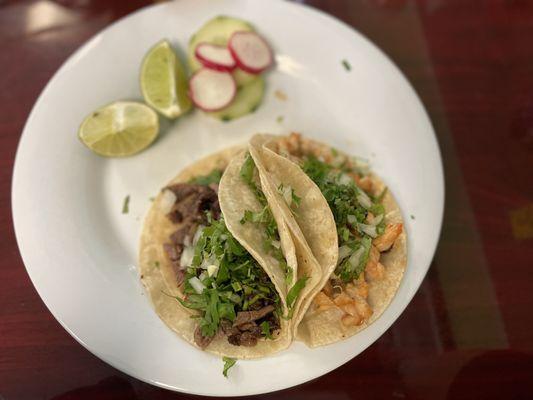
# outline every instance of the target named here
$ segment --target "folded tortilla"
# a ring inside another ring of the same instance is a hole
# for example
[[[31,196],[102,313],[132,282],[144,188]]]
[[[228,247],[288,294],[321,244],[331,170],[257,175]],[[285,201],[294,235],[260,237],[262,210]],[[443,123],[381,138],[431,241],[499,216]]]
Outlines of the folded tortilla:
[[[196,177],[207,175],[215,169],[224,170],[218,189],[218,198],[226,226],[233,236],[252,256],[267,274],[281,298],[283,316],[279,317],[280,333],[272,340],[261,339],[252,347],[230,345],[225,335],[217,335],[204,350],[215,354],[236,358],[253,358],[262,357],[284,349],[290,345],[296,332],[296,315],[307,292],[315,288],[321,278],[317,263],[309,260],[312,256],[310,251],[301,251],[302,244],[294,241],[278,204],[271,200],[270,188],[264,188],[269,183],[264,181],[258,168],[258,183],[264,193],[277,226],[280,238],[280,245],[291,276],[289,279],[279,262],[264,246],[265,234],[264,228],[259,224],[240,221],[246,211],[260,212],[263,206],[258,200],[255,194],[241,177],[240,172],[247,156],[246,147],[236,147],[219,152],[197,162],[185,169],[166,186],[187,182]],[[156,198],[146,217],[143,227],[139,253],[141,279],[158,315],[171,329],[191,344],[196,345],[194,333],[197,327],[197,321],[191,317],[197,313],[181,305],[175,297],[184,298],[183,287],[177,285],[178,277],[164,248],[165,243],[169,241],[169,236],[181,226],[170,221],[164,209],[163,190]],[[286,300],[292,286],[302,275],[308,278],[304,287],[292,306],[288,305]]]
[[[207,175],[215,169],[225,170],[218,189],[218,198],[226,226],[233,236],[253,257],[267,274],[280,297],[285,318],[279,318],[281,332],[272,340],[261,340],[253,347],[231,345],[224,335],[217,335],[205,350],[215,354],[237,358],[253,358],[262,357],[287,348],[295,338],[312,347],[333,343],[356,334],[377,319],[384,311],[398,290],[407,262],[406,236],[403,229],[390,250],[381,254],[380,262],[385,267],[382,279],[369,281],[367,300],[373,314],[355,326],[345,326],[342,322],[347,313],[339,306],[320,307],[317,300],[325,291],[335,273],[339,257],[338,233],[333,214],[319,187],[308,177],[286,147],[287,137],[268,135],[255,135],[246,146],[230,148],[206,157],[183,170],[169,185],[188,181],[197,176]],[[142,281],[160,318],[182,338],[195,346],[194,332],[198,324],[192,316],[196,313],[182,306],[175,298],[184,296],[177,283],[177,276],[163,248],[169,237],[177,228],[162,211],[163,193],[156,198],[145,220],[140,245],[140,268]],[[240,221],[246,211],[259,212],[263,206],[239,174],[249,152],[258,171],[258,183],[277,225],[282,252],[292,275],[288,276],[279,263],[264,247],[265,233],[260,225]],[[401,213],[391,193],[387,192],[382,200],[387,223],[403,223]],[[331,147],[299,136],[299,153],[329,154]],[[306,282],[291,307],[286,303],[292,289],[300,279]],[[290,188],[299,199],[298,207],[288,204],[282,192],[283,187]],[[375,174],[368,174],[376,192],[381,192],[385,186]]]
[[[313,195],[320,190],[292,158],[290,140],[295,139],[283,136],[257,135],[250,141],[257,164],[261,166],[265,178],[276,183],[281,182],[292,187],[302,200],[297,212],[291,212],[286,206],[281,196],[272,196],[273,200],[279,204],[295,242],[301,241],[306,243],[316,262],[320,265],[321,277],[319,284],[307,295],[299,310],[302,315],[298,317],[297,338],[312,347],[333,343],[356,334],[376,320],[388,306],[399,288],[407,263],[407,247],[405,229],[396,239],[391,249],[381,254],[380,262],[384,267],[384,276],[380,279],[368,281],[368,296],[366,300],[372,310],[372,315],[355,326],[345,326],[341,319],[348,314],[335,305],[319,307],[313,300],[323,289],[334,273],[338,260],[337,230],[331,210],[322,195],[320,200]],[[297,151],[304,155],[310,154],[320,157],[331,155],[331,146],[298,136]],[[399,207],[392,194],[387,190],[382,200],[385,211],[385,223],[390,224],[402,224],[403,220]],[[385,188],[384,183],[374,174],[368,174],[366,178],[371,179],[375,193],[381,193]],[[335,151],[337,156],[348,158],[348,155]]]
[[[188,342],[197,347],[194,336],[197,323],[192,317],[196,312],[182,306],[173,296],[185,296],[177,284],[177,277],[163,248],[169,237],[179,226],[171,222],[162,210],[163,192],[156,197],[145,219],[141,237],[139,259],[141,279],[157,313],[167,326]],[[218,355],[244,359],[261,357],[283,349],[289,346],[292,340],[290,333],[290,322],[280,318],[280,335],[273,340],[261,340],[253,347],[231,345],[225,336],[217,335],[205,350]],[[169,184],[187,182],[198,176],[207,175],[215,169],[226,169],[235,172],[235,168],[229,162],[244,150],[241,146],[221,151],[196,162],[181,172]],[[281,292],[277,279],[269,265],[272,261],[256,242],[261,240],[261,234],[247,224],[233,236],[254,256]],[[240,187],[239,198],[246,207],[255,210],[259,207],[254,196],[247,187]],[[219,200],[224,204],[223,198],[231,192],[225,185],[233,179],[231,173],[222,179],[219,188]],[[230,216],[225,216],[227,221],[243,217],[237,215],[237,210],[230,205],[223,207]],[[287,255],[288,262],[295,263],[294,251],[290,247],[290,240],[284,244]],[[233,222],[227,225],[241,227]]]

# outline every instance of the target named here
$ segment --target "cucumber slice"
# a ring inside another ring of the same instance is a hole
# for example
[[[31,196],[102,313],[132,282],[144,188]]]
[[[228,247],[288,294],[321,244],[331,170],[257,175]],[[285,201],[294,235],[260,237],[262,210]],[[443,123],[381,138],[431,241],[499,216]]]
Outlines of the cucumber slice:
[[[237,67],[233,72],[233,76],[237,84],[237,86],[241,87],[247,85],[255,80],[258,80],[259,75],[252,74],[248,73]]]
[[[222,46],[226,46],[229,39],[234,32],[239,31],[254,31],[253,27],[247,22],[239,19],[226,16],[219,16],[210,20],[201,27],[190,39],[188,49],[188,63],[192,73],[202,67],[202,65],[195,55],[195,50],[198,44],[204,42]],[[238,86],[243,86],[248,84],[257,79],[258,75],[250,74],[237,68],[232,72]]]
[[[207,114],[224,121],[230,121],[255,111],[260,104],[264,95],[265,85],[264,79],[261,76],[246,85],[240,88],[231,104],[227,107],[221,110],[214,112],[208,112]]]

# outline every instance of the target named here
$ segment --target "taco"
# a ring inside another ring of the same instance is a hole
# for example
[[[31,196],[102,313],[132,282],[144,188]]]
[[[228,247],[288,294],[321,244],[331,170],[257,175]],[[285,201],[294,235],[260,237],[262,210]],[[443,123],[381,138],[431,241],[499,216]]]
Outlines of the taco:
[[[407,264],[407,249],[402,217],[398,205],[381,180],[364,165],[353,158],[328,146],[293,133],[289,136],[256,135],[251,141],[257,163],[273,184],[288,185],[298,193],[304,193],[312,188],[319,189],[328,207],[303,205],[295,213],[287,208],[288,200],[282,185],[273,200],[277,202],[285,217],[287,225],[295,237],[302,235],[322,270],[321,280],[298,311],[304,315],[298,327],[297,338],[312,347],[329,344],[353,335],[365,328],[381,315],[397,292]],[[332,217],[335,225],[333,230],[337,240],[333,245],[330,237],[332,228],[327,223]]]
[[[318,265],[309,260],[309,254],[296,245],[278,206],[263,189],[263,182],[252,158],[244,147],[235,147],[212,155],[195,163],[183,171],[159,193],[145,219],[140,244],[140,263],[141,279],[158,315],[175,332],[190,343],[208,352],[235,358],[254,358],[271,354],[289,346],[295,336],[294,319],[302,298],[319,283]],[[299,268],[299,264],[311,265],[311,269]]]

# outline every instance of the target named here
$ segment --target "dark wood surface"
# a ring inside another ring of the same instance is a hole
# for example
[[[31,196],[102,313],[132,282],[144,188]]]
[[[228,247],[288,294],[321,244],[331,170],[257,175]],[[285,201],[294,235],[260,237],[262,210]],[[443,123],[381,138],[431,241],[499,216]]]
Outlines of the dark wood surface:
[[[411,399],[533,398],[533,2],[525,0],[426,0],[315,0],[306,2],[354,26],[386,52],[406,75],[424,102],[433,123],[443,155],[446,179],[446,207],[441,240],[429,273],[410,305],[390,330],[360,356],[326,376],[287,391],[260,397],[273,399],[281,395],[304,399],[394,398]],[[87,352],[59,326],[39,298],[26,273],[16,245],[12,223],[10,197],[12,170],[16,148],[25,121],[40,91],[65,59],[89,37],[119,18],[151,2],[139,0],[119,0],[0,1],[0,399],[155,399],[188,397],[144,384],[114,369]]]

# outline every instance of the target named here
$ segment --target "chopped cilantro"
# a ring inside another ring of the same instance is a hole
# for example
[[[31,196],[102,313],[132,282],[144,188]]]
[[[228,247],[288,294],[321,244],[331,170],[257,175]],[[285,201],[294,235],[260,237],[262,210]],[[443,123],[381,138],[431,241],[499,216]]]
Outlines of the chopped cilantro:
[[[154,267],[157,268],[159,268],[160,264],[160,262],[159,261],[155,261],[154,263]]]
[[[336,268],[335,273],[345,282],[357,279],[367,262],[371,245],[371,238],[359,229],[359,224],[364,224],[369,211],[376,217],[384,214],[384,208],[382,204],[374,200],[368,210],[363,205],[359,203],[358,196],[362,191],[356,184],[343,170],[330,165],[312,156],[308,156],[304,161],[302,167],[304,171],[317,185],[326,199],[334,216],[338,234],[339,246],[346,246],[351,249],[348,255]],[[383,233],[385,226],[384,217],[376,227],[377,234]],[[356,253],[357,257],[350,257]]]
[[[369,236],[365,236],[361,239],[357,239],[348,245],[352,250],[351,256],[346,258],[337,266],[336,273],[342,280],[346,282],[357,278],[363,272],[369,257],[371,246],[371,239]]]
[[[293,268],[290,267],[285,263],[284,267],[285,271],[285,282],[289,287],[292,283],[293,279]]]
[[[282,116],[278,116],[276,119],[277,123],[282,123],[284,119],[284,117]]]
[[[130,195],[127,195],[124,199],[123,201],[122,214],[127,214],[129,213],[129,209]]]
[[[277,188],[278,192],[283,198],[286,202],[286,203],[290,203],[291,210],[294,203],[296,209],[300,204],[301,200],[301,198],[300,197],[296,195],[295,190],[291,187],[289,186],[285,187],[282,182]],[[286,198],[290,195],[290,201]]]
[[[303,277],[298,279],[296,283],[292,286],[287,295],[287,307],[292,308],[298,296],[301,291],[305,286],[306,283],[309,278],[307,277]]]
[[[301,198],[298,196],[296,194],[294,190],[292,190],[291,194],[293,203],[297,206],[295,207],[299,207],[301,202]]]
[[[241,167],[240,174],[241,177],[244,181],[253,191],[259,201],[263,206],[267,206],[267,201],[265,196],[256,183],[256,168],[255,163],[253,159],[248,152],[245,161]]]
[[[236,359],[231,358],[227,357],[223,357],[224,366],[223,369],[223,373],[224,377],[228,378],[228,373],[229,369],[233,367],[236,363]]]
[[[414,215],[410,215],[410,218],[413,220],[415,220],[415,216]]]
[[[275,258],[286,275],[286,279],[292,279],[292,271],[288,266],[282,251],[279,247],[274,246],[274,242],[279,243],[280,237],[278,227],[264,194],[256,183],[256,167],[253,158],[248,153],[239,173],[241,177],[247,185],[251,188],[259,202],[263,207],[261,211],[255,212],[246,209],[239,223],[244,224],[248,222],[253,223],[259,223],[263,225],[266,236],[264,243],[264,250],[270,253],[271,256]],[[300,199],[296,195],[299,204]],[[290,273],[291,278],[287,278]]]
[[[234,321],[237,312],[246,310],[252,305],[260,301],[264,305],[273,304],[278,310],[281,306],[280,298],[273,284],[266,273],[257,262],[232,235],[227,228],[223,218],[216,220],[210,219],[209,225],[204,228],[195,246],[192,264],[186,271],[184,288],[185,298],[176,298],[184,307],[199,311],[198,322],[203,336],[212,337],[218,332],[221,320]],[[189,280],[195,277],[200,279],[205,288],[199,295],[191,285]],[[209,277],[204,272],[206,262],[219,266],[217,274]]]
[[[350,71],[351,70],[351,66],[349,62],[347,60],[343,59],[342,61],[342,65],[343,65],[346,71]]]
[[[218,169],[214,169],[210,174],[203,176],[198,176],[193,178],[188,182],[190,183],[202,185],[207,185],[215,183],[219,183],[222,176],[223,171]]]
[[[273,337],[271,334],[271,330],[270,323],[267,321],[263,321],[260,325],[261,331],[265,338],[269,339],[273,339]]]

